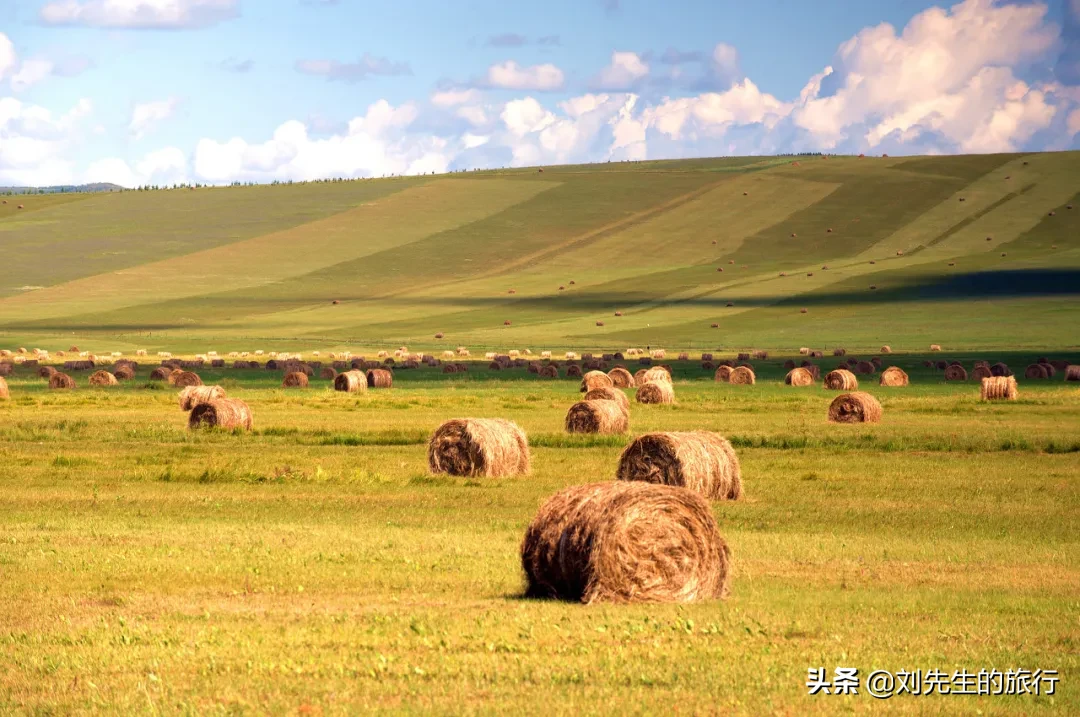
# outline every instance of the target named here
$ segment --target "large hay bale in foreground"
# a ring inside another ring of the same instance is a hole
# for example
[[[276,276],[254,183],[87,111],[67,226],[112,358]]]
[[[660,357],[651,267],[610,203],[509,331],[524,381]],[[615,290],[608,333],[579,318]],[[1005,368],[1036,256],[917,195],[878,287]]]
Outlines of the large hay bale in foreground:
[[[307,388],[309,385],[309,379],[307,374],[299,371],[295,371],[286,374],[282,382],[282,388]]]
[[[253,421],[250,409],[244,401],[233,398],[222,398],[206,403],[198,403],[192,409],[189,418],[189,428],[193,430],[205,427],[227,429],[242,429],[251,430],[253,426]]]
[[[743,496],[740,464],[733,448],[728,440],[716,433],[707,431],[659,432],[642,435],[624,449],[617,468],[616,479],[623,481],[640,481],[689,488],[713,500],[737,500]]]
[[[366,374],[360,370],[353,369],[339,374],[334,378],[334,387],[335,391],[346,392],[351,393],[366,392],[368,388],[368,384]]]
[[[999,400],[1016,400],[1018,397],[1018,389],[1015,377],[1011,376],[993,376],[982,379],[980,395],[982,401]]]
[[[190,411],[197,405],[201,403],[207,403],[217,400],[226,398],[226,393],[223,387],[215,385],[211,386],[192,386],[186,387],[179,392],[178,397],[180,409],[183,411]]]
[[[204,385],[201,379],[196,373],[188,371],[179,371],[178,373],[174,371],[171,382],[177,387],[198,386]]]
[[[430,471],[435,474],[442,473],[458,476],[473,476],[496,477],[529,474],[531,462],[527,437],[523,430],[514,422],[503,419],[485,419],[467,418],[447,420],[433,433],[428,446],[428,458]]]
[[[89,385],[98,387],[118,386],[118,381],[115,376],[107,371],[100,370],[88,377]]]
[[[635,400],[639,403],[646,404],[669,404],[674,403],[674,392],[672,384],[666,381],[656,381],[652,382],[646,382],[638,386],[635,396]]]
[[[1064,380],[1068,382],[1075,382],[1080,381],[1080,365],[1069,365],[1065,370]]]
[[[597,370],[593,370],[584,374],[580,389],[581,392],[585,393],[597,388],[610,388],[614,386],[614,383],[608,374]]]
[[[601,602],[682,603],[726,597],[730,568],[730,551],[720,534],[709,503],[701,496],[687,489],[636,482],[604,482],[571,486],[552,496],[542,505],[528,527],[521,548],[521,559],[527,582],[526,596],[536,598],[549,598],[586,603]]]
[[[369,388],[383,388],[387,389],[392,388],[393,380],[393,375],[391,371],[384,369],[369,369],[366,373],[367,384]]]
[[[909,378],[908,374],[898,367],[894,366],[890,366],[883,371],[880,378],[879,385],[889,387],[900,387],[909,385]]]
[[[621,406],[628,412],[630,407],[629,400],[623,391],[615,388],[601,387],[590,391],[585,394],[583,400],[587,401],[600,400],[609,400],[617,403]]]
[[[3,377],[0,377],[0,399],[6,399],[10,398],[9,388],[8,385]]]
[[[634,376],[626,369],[620,366],[616,366],[609,371],[608,375],[612,382],[612,385],[617,388],[630,388],[636,386]]]
[[[966,381],[968,377],[967,372],[962,366],[956,365],[948,365],[944,371],[944,379],[947,381]]]
[[[629,428],[629,414],[627,408],[615,400],[583,400],[573,405],[568,411],[565,421],[565,428],[568,433],[603,434],[618,434],[625,433]]]
[[[746,366],[739,366],[731,371],[728,380],[729,384],[742,385],[754,385],[756,382],[756,376],[753,370]]]
[[[785,377],[784,383],[789,386],[800,387],[810,386],[814,384],[815,380],[812,372],[805,368],[801,367],[797,367],[789,371]]]
[[[855,423],[878,422],[882,414],[882,407],[875,397],[868,393],[862,392],[854,392],[840,395],[835,398],[830,405],[828,412],[829,421],[837,423]]]
[[[852,391],[858,389],[858,381],[854,374],[847,370],[843,369],[837,369],[826,374],[824,381],[824,388],[832,390],[837,390]]]
[[[57,372],[52,375],[49,380],[49,388],[54,390],[65,389],[73,389],[77,386],[74,380],[71,376],[61,372]]]

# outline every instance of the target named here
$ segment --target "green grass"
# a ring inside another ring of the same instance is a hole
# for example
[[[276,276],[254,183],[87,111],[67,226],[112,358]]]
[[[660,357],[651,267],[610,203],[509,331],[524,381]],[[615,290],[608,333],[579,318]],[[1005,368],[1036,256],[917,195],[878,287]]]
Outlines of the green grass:
[[[886,418],[875,426],[833,426],[823,420],[832,392],[782,387],[783,355],[757,364],[759,383],[751,388],[716,384],[693,362],[675,362],[677,405],[632,407],[632,431],[709,429],[731,437],[742,463],[747,499],[713,508],[736,558],[730,599],[686,606],[585,606],[524,600],[517,551],[525,527],[543,498],[569,484],[610,479],[627,437],[566,436],[561,430],[565,408],[580,396],[576,380],[541,381],[521,370],[446,376],[431,370],[397,371],[393,390],[339,395],[318,379],[308,390],[281,390],[276,371],[203,371],[251,405],[257,426],[253,433],[188,432],[171,390],[145,390],[147,370],[120,388],[90,390],[82,373],[76,391],[51,392],[25,368],[9,378],[13,399],[0,402],[0,567],[0,711],[9,712],[482,712],[657,712],[827,713],[871,707],[869,696],[809,698],[804,685],[808,666],[872,669],[1057,668],[1063,676],[1056,697],[895,697],[888,705],[901,712],[1075,712],[1080,706],[1077,615],[1080,436],[1075,428],[1077,389],[1058,381],[1022,381],[1020,402],[981,405],[974,384],[946,384],[912,354],[894,358],[912,374],[913,386],[891,390],[863,381],[882,402]],[[465,414],[517,420],[530,435],[535,471],[525,478],[471,479],[427,475],[426,438],[440,421]],[[1035,356],[1001,351],[992,356],[1019,368]]]

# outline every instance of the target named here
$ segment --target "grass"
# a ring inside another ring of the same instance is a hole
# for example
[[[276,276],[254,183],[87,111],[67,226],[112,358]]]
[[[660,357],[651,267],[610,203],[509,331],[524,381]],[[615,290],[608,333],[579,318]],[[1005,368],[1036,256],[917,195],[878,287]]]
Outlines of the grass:
[[[1055,697],[908,697],[889,701],[897,712],[1075,712],[1080,706],[1077,609],[1080,443],[1074,418],[1078,389],[1059,381],[1022,381],[1020,402],[979,404],[975,384],[946,384],[915,355],[891,356],[912,375],[913,386],[891,390],[863,381],[885,408],[882,424],[837,427],[824,422],[831,391],[781,386],[783,355],[755,365],[760,382],[751,388],[716,384],[693,362],[675,363],[677,405],[632,407],[632,431],[709,429],[731,437],[741,459],[748,498],[713,508],[737,561],[730,600],[683,606],[584,606],[524,600],[517,551],[526,524],[544,498],[567,484],[610,479],[627,437],[564,435],[564,410],[580,395],[577,380],[541,381],[519,370],[446,376],[427,369],[397,372],[394,390],[344,395],[317,379],[308,390],[282,390],[275,371],[204,371],[207,382],[223,381],[254,410],[254,433],[189,432],[171,390],[145,391],[147,368],[120,388],[90,390],[82,373],[75,392],[50,392],[24,368],[9,377],[13,399],[0,403],[0,567],[0,711],[13,712],[466,712],[654,712],[829,713],[870,708],[871,697],[806,697],[807,667],[859,666],[864,675],[873,669],[1056,668],[1063,674]],[[425,439],[440,421],[462,415],[511,417],[529,432],[535,472],[526,478],[472,479],[427,475]],[[999,352],[1015,368],[1034,356]]]

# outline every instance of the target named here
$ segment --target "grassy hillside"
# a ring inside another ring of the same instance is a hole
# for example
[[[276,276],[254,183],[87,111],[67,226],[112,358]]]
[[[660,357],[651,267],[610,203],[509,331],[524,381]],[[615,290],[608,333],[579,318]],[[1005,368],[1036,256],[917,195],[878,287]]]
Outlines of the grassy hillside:
[[[247,349],[258,343],[306,349],[407,343],[418,348],[437,348],[434,333],[445,333],[444,344],[476,347],[611,348],[634,344],[686,348],[877,346],[920,351],[933,341],[957,348],[1075,348],[1074,315],[1080,303],[1080,159],[1074,153],[902,158],[745,158],[612,164],[321,184],[19,198],[26,208],[0,207],[0,234],[5,260],[0,266],[0,341],[56,348],[75,339],[93,349]]]

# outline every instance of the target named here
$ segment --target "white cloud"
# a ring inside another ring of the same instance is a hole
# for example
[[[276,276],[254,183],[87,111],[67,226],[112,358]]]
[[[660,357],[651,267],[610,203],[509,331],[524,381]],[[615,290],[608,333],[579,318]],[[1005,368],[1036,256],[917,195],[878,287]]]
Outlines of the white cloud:
[[[10,40],[4,33],[0,32],[0,82],[13,71],[18,61],[17,55],[13,44]]]
[[[146,154],[133,168],[124,160],[119,158],[108,158],[92,163],[84,174],[83,181],[87,183],[106,182],[130,188],[146,185],[167,185],[188,183],[187,159],[179,148],[169,147]]]
[[[365,53],[356,63],[342,63],[335,60],[310,59],[297,61],[295,65],[297,71],[306,74],[324,77],[328,79],[353,83],[365,80],[372,76],[393,76],[412,75],[412,70],[408,63],[392,61],[384,57],[378,57]]]
[[[201,28],[239,16],[239,0],[54,0],[45,4],[40,11],[40,19],[47,24],[58,25],[81,25],[110,28],[155,29]]]
[[[649,75],[649,66],[636,52],[612,52],[610,64],[601,70],[592,82],[593,86],[599,89],[612,90],[630,90]]]
[[[174,115],[179,106],[180,102],[178,98],[173,97],[163,100],[137,104],[133,108],[132,115],[129,125],[129,130],[135,139],[140,139],[156,125],[168,119]]]
[[[1070,136],[1080,134],[1080,109],[1076,109],[1069,114],[1067,120],[1067,130]]]
[[[25,104],[14,98],[0,98],[0,185],[41,186],[69,183],[74,175],[73,163],[68,157],[69,150],[77,141],[80,121],[92,112],[92,103],[86,99],[80,100],[65,114],[55,118],[47,108]]]
[[[530,133],[539,131],[551,125],[555,120],[555,116],[544,108],[537,100],[531,97],[507,102],[500,116],[509,131],[516,136],[522,137]]]
[[[488,70],[486,78],[487,85],[494,88],[515,90],[538,91],[555,91],[562,88],[564,84],[564,75],[561,69],[550,63],[525,67],[520,66],[514,61],[508,61],[501,64],[491,66]]]
[[[458,89],[435,92],[432,96],[431,103],[437,107],[444,108],[467,104],[471,104],[479,101],[481,96],[479,91],[475,89]]]
[[[51,61],[40,59],[29,59],[22,62],[18,71],[11,78],[11,87],[16,92],[22,92],[43,80],[53,73],[55,67]]]

